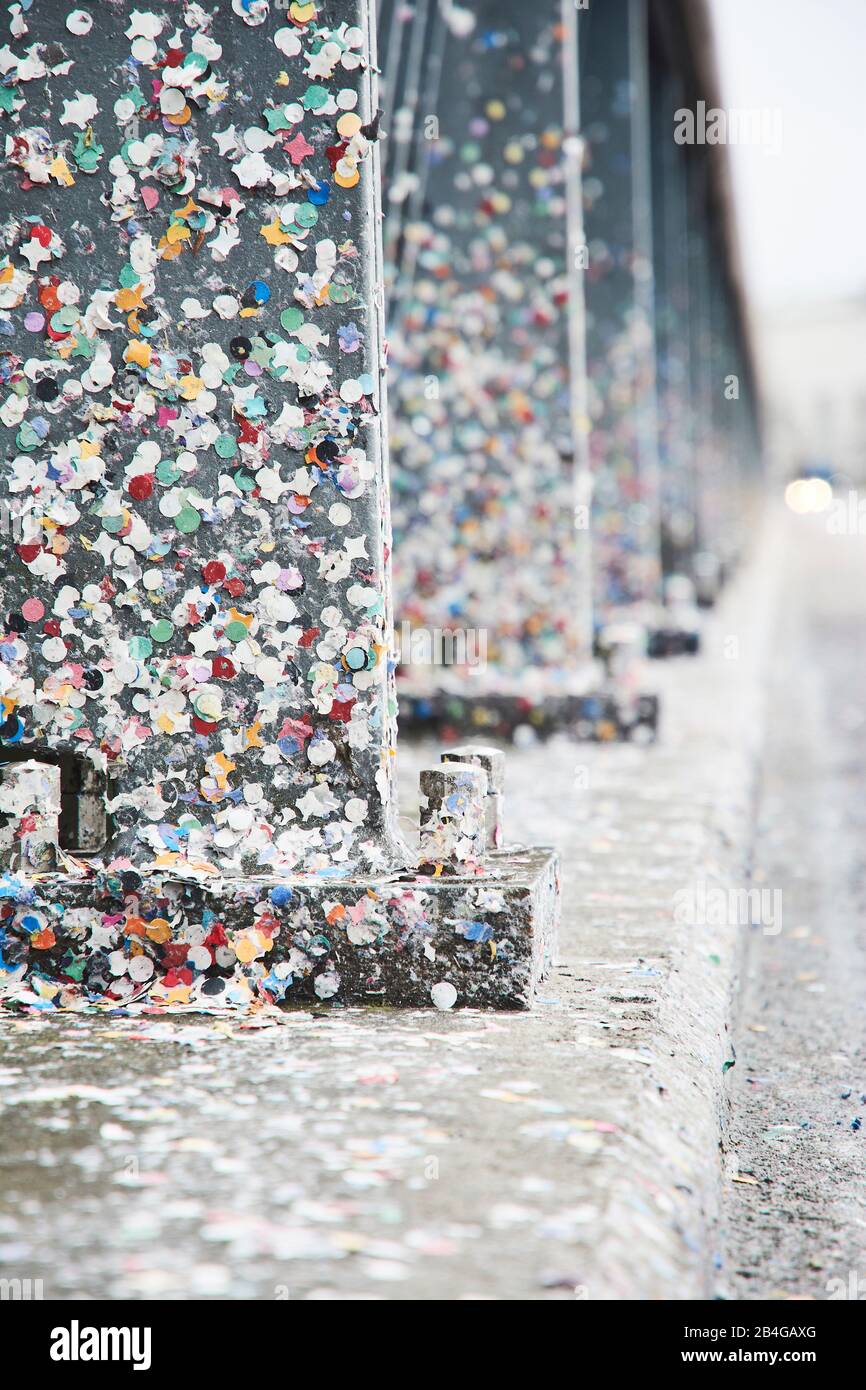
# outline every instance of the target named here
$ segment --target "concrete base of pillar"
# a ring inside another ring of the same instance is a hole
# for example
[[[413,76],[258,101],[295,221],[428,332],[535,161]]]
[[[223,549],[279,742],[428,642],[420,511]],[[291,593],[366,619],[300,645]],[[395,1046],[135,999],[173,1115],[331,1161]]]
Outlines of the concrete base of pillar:
[[[659,659],[684,655],[697,655],[700,650],[701,640],[699,631],[691,629],[683,629],[672,627],[661,627],[650,632],[648,637],[647,652],[648,658]]]
[[[609,691],[590,692],[579,695],[557,695],[538,702],[509,694],[484,694],[459,695],[448,691],[422,695],[401,691],[399,695],[399,728],[401,737],[430,733],[446,743],[470,736],[518,742],[533,735],[542,741],[557,733],[564,733],[578,741],[609,742],[634,741],[649,744],[657,739],[660,709],[658,695],[646,693],[630,700]]]
[[[318,1002],[447,1008],[453,1005],[508,1009],[529,1008],[536,986],[556,960],[559,911],[559,861],[550,848],[514,848],[489,853],[478,875],[429,878],[414,873],[378,878],[186,881],[157,871],[101,870],[88,877],[52,873],[33,877],[7,875],[0,883],[0,1001],[5,1007],[80,1008],[93,1004],[117,1009],[132,1005],[210,1009],[261,1003],[308,1004]]]

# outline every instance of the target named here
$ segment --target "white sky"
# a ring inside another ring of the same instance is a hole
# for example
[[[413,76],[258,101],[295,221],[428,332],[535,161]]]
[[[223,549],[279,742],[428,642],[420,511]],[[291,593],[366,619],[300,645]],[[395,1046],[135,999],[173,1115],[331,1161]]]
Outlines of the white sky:
[[[745,273],[752,303],[763,308],[866,291],[866,0],[710,0],[715,26],[723,106],[782,111],[782,152],[776,156],[747,145],[730,147]]]

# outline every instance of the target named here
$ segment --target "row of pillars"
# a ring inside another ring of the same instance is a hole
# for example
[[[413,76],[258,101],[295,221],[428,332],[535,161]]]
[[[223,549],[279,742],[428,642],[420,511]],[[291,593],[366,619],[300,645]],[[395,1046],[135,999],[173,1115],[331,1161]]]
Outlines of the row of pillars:
[[[756,394],[726,209],[723,149],[675,143],[676,113],[703,96],[708,54],[694,32],[694,7],[630,0],[539,5],[388,0],[380,10],[379,39],[390,133],[386,149],[385,190],[396,605],[401,631],[468,632],[470,657],[483,641],[488,670],[476,687],[552,698],[559,690],[585,690],[601,631],[624,621],[665,628],[665,598],[687,592],[710,604],[742,547],[760,463]],[[409,697],[444,683],[442,670],[421,671],[409,652],[405,689]],[[451,687],[464,687],[472,671],[462,670]]]
[[[658,594],[662,546],[653,248],[647,216],[649,135],[644,4],[605,0],[590,11],[599,42],[583,43],[586,15],[574,4],[383,5],[381,60],[369,0],[234,0],[213,10],[191,3],[167,14],[124,3],[65,13],[37,0],[15,20],[4,66],[4,242],[0,279],[5,560],[0,588],[4,875],[0,967],[27,1003],[49,1006],[73,996],[177,1003],[299,998],[525,1005],[556,954],[557,856],[501,844],[502,765],[495,749],[463,748],[424,773],[419,859],[397,831],[394,564],[400,614],[432,627],[475,626],[491,635],[490,665],[512,692],[541,674],[568,691],[591,656],[595,627]],[[716,424],[671,367],[694,431],[675,491],[695,526],[725,525],[710,486],[730,497]],[[730,309],[707,243],[695,279],[709,345]],[[387,131],[385,189],[403,189],[401,217],[381,221],[382,134]],[[41,849],[57,815],[77,844]],[[80,809],[97,779],[105,822]],[[386,311],[393,362],[390,411],[385,388]],[[377,83],[381,64],[392,73],[382,116]],[[439,123],[422,147],[416,133],[428,115]],[[716,389],[701,346],[702,390]]]

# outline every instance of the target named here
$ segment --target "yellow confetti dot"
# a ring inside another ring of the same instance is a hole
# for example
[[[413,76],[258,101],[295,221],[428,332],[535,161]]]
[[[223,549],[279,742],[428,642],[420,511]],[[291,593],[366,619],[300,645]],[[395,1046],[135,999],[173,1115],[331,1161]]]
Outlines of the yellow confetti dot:
[[[134,309],[143,307],[143,285],[140,283],[130,288],[119,288],[115,294],[115,303],[120,311],[130,311]]]
[[[49,173],[51,177],[55,178],[58,182],[67,187],[74,185],[75,181],[66,162],[61,156],[57,156],[49,167]]]
[[[247,937],[235,938],[234,947],[237,958],[244,964],[248,964],[260,954],[260,950],[256,942]]]
[[[187,400],[196,400],[204,386],[204,381],[193,374],[189,374],[180,378],[179,384],[183,398]]]
[[[168,920],[156,918],[147,923],[146,934],[150,939],[159,944],[163,943],[171,938],[171,928]],[[176,860],[177,856],[172,854],[172,860]]]
[[[258,720],[254,725],[244,728],[243,733],[246,747],[265,747],[260,734],[261,724]]]
[[[361,129],[362,125],[361,118],[354,112],[346,112],[338,119],[336,127],[338,133],[345,138],[350,139]]]
[[[149,345],[139,340],[134,340],[127,345],[124,354],[124,360],[142,367],[146,368],[150,365],[151,357],[151,349]]]
[[[166,239],[172,244],[187,240],[191,237],[190,229],[178,222],[173,222],[168,228],[166,232]]]

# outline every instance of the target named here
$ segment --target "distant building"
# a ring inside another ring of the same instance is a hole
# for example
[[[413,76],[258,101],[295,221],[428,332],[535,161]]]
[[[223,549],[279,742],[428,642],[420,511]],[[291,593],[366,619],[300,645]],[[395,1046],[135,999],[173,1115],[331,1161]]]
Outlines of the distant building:
[[[776,475],[786,479],[803,468],[828,468],[840,483],[866,484],[866,293],[852,298],[765,311],[757,320],[770,455]]]

